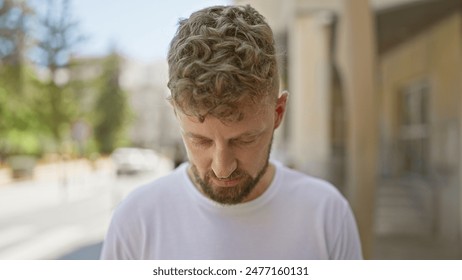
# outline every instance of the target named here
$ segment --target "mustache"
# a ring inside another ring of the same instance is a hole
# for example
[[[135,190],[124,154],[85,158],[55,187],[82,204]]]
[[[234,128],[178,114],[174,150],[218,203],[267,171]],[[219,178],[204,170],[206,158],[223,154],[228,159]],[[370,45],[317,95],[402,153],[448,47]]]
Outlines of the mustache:
[[[243,177],[244,176],[248,174],[244,171],[240,169],[236,169],[231,175],[224,179],[229,180],[231,180]],[[211,170],[207,173],[206,177],[217,180],[221,180],[224,178],[218,178],[213,171],[214,170]]]

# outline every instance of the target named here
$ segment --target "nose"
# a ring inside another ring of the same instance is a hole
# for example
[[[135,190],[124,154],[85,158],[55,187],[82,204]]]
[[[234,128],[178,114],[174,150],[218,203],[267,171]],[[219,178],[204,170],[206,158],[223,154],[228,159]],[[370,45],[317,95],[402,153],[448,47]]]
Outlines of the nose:
[[[214,173],[217,178],[227,178],[236,170],[237,166],[237,161],[232,150],[227,147],[217,147],[214,153],[212,164],[212,169]]]

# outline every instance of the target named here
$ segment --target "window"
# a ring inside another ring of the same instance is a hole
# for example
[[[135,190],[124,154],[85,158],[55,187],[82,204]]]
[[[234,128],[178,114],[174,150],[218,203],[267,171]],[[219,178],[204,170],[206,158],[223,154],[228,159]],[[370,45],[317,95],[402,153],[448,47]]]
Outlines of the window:
[[[430,87],[428,81],[418,81],[404,88],[400,94],[400,124],[399,139],[402,166],[404,173],[420,175],[426,175],[428,171],[429,159],[429,137],[430,133],[429,120],[429,103]]]

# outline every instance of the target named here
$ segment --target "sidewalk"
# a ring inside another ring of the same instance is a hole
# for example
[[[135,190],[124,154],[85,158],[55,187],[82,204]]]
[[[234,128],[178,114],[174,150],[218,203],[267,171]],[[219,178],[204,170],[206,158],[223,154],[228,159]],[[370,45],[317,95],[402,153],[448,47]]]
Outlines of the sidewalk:
[[[462,254],[458,251],[457,246],[452,246],[446,242],[438,240],[431,236],[421,236],[405,235],[399,234],[401,235],[385,235],[377,236],[375,242],[374,259],[383,260],[458,260],[462,259]]]
[[[16,179],[12,178],[10,169],[6,167],[0,168],[0,188],[12,183],[19,181],[40,181],[61,180],[64,178],[74,178],[78,177],[82,178],[96,170],[100,171],[104,170],[110,173],[113,169],[112,162],[109,158],[100,158],[93,163],[87,159],[75,159],[63,161],[57,161],[46,163],[38,163],[34,170],[34,174],[32,178]]]
[[[379,184],[377,191],[375,223],[375,238],[373,259],[418,260],[439,260],[462,259],[462,253],[458,244],[443,240],[436,235],[433,231],[431,219],[416,202],[415,197],[398,181],[384,181]]]
[[[103,241],[95,243],[94,243],[80,248],[64,255],[59,258],[59,260],[98,260],[100,256],[101,250],[103,245]]]
[[[10,171],[9,169],[5,167],[1,167],[0,170],[0,188],[3,185],[7,184],[11,182],[11,178]]]

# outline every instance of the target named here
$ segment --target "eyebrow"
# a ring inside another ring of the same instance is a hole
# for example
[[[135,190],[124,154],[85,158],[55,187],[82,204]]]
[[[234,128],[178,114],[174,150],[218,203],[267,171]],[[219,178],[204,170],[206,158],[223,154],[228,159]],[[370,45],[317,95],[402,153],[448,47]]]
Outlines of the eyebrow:
[[[264,133],[264,130],[250,130],[252,131],[248,131],[236,136],[237,137],[233,137],[230,139],[237,139],[241,138],[258,136]],[[187,137],[201,139],[209,139],[208,137],[198,134],[191,132],[184,132],[184,135]]]
[[[253,130],[251,131],[245,132],[237,136],[232,138],[232,139],[236,139],[250,137],[255,137],[260,135],[264,133],[264,130]]]
[[[197,138],[208,139],[207,137],[197,134],[190,132],[184,132],[184,135],[187,137],[193,138]]]

